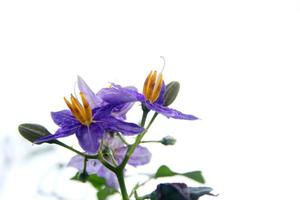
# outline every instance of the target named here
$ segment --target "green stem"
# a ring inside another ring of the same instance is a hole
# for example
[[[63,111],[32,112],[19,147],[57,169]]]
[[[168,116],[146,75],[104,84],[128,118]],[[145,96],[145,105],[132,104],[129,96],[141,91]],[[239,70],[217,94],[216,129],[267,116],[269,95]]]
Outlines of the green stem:
[[[83,174],[84,174],[88,173],[86,172],[87,162],[88,158],[86,157],[84,157],[84,161]]]
[[[154,121],[158,114],[159,113],[155,113],[149,123],[145,130],[140,134],[138,135],[134,144],[130,146],[125,156],[125,157],[122,162],[117,168],[117,169],[124,170],[125,167],[131,156],[135,150],[136,148],[140,143],[142,139],[147,132],[150,127]]]
[[[123,170],[117,170],[115,173],[117,177],[121,191],[122,197],[123,200],[129,200],[129,199],[125,183]]]
[[[64,143],[57,140],[54,142],[52,143],[54,143],[65,148],[74,152],[78,154],[79,155],[84,156],[82,157],[93,159],[97,159],[98,156],[96,155],[89,155],[81,152],[65,144]]]
[[[139,187],[140,188],[142,186],[143,186],[153,179],[155,177],[149,177],[147,180],[141,183],[136,184],[132,190],[129,196],[130,197],[134,194],[136,194]]]
[[[144,127],[146,121],[149,111],[147,108],[142,105],[143,113],[141,123],[141,127]]]
[[[101,151],[98,153],[98,160],[107,168],[113,172],[116,173],[116,168],[104,159],[103,154]]]
[[[128,147],[129,144],[123,136],[119,133],[117,133],[117,135],[123,143],[127,145]]]
[[[147,140],[145,141],[141,141],[141,143],[162,143],[162,140]]]

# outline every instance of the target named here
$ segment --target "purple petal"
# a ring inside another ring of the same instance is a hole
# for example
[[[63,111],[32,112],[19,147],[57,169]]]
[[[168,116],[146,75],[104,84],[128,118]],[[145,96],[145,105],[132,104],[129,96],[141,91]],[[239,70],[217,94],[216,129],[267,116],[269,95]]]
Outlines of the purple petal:
[[[138,101],[142,101],[144,100],[144,96],[142,94],[138,93],[136,89],[131,87],[122,87],[118,85],[112,84],[112,87],[110,88],[105,88],[101,90],[97,93],[97,97],[99,95],[103,100],[109,103],[114,104],[121,104]]]
[[[34,143],[39,143],[48,141],[53,140],[60,138],[69,136],[75,133],[80,126],[74,126],[70,127],[66,127],[60,128],[56,131],[56,133],[52,135],[48,135],[44,137],[42,137],[35,141]]]
[[[181,113],[181,112],[174,109],[169,108],[156,103],[152,104],[148,102],[145,103],[145,104],[148,109],[156,111],[156,112],[161,114],[167,117],[170,117],[176,119],[193,120],[199,119],[198,118],[192,115],[186,114]]]
[[[124,134],[125,135],[133,135],[141,133],[144,129],[141,127],[133,123],[130,123],[119,120],[113,117],[107,117],[102,119],[97,123],[99,123],[107,130],[120,132]]]
[[[114,152],[117,149],[125,146],[125,145],[121,140],[120,138],[114,135],[109,134],[111,133],[106,133],[103,138],[103,140],[108,147]]]
[[[97,174],[101,166],[101,162],[96,159],[88,159],[86,168],[86,172],[89,174]],[[73,157],[72,157],[68,164],[68,166],[74,167],[75,168],[79,171],[81,172],[83,171],[84,163],[84,158],[82,156],[78,155],[77,155]]]
[[[118,119],[121,120],[126,120],[126,113],[131,109],[134,104],[135,103],[124,103],[126,104],[122,104],[119,106],[115,107],[112,111],[112,116],[113,116]]]
[[[97,108],[93,109],[93,119],[94,121],[101,120],[101,119],[111,115],[112,110],[117,106],[110,104]]]
[[[79,141],[80,146],[84,149],[83,150],[89,153],[95,153],[98,151],[99,147],[99,141],[102,137],[104,133],[104,129],[98,125],[94,123],[89,126],[82,126],[77,130],[76,135]]]
[[[102,105],[103,101],[102,99],[97,97],[95,94],[86,83],[80,76],[78,76],[77,81],[79,89],[84,94],[92,109]]]
[[[130,158],[128,162],[130,165],[135,166],[144,165],[150,162],[152,154],[151,153],[146,147],[138,146],[137,147],[134,152]],[[116,150],[115,151],[115,155],[116,159],[120,162],[122,162],[127,151],[127,147],[123,147]]]
[[[106,180],[106,184],[111,187],[116,189],[116,191],[119,187],[118,183],[117,178],[113,172],[112,172],[100,163],[101,162],[95,159],[89,159],[87,162],[86,170],[88,174],[96,174],[101,177],[102,177]],[[82,172],[83,170],[83,165],[84,159],[82,156],[76,155],[69,161],[68,166],[69,166],[73,167]]]
[[[164,101],[164,96],[166,87],[164,81],[163,83],[158,99],[153,103],[159,103],[157,104],[163,105]]]
[[[71,126],[75,126],[79,124],[79,123],[69,110],[64,110],[56,112],[51,112],[51,116],[53,120],[57,125],[61,127],[65,126],[69,127]]]
[[[104,166],[101,164],[97,174],[99,176],[105,178],[106,182],[107,185],[118,190],[119,186],[117,178],[113,172],[112,172]]]

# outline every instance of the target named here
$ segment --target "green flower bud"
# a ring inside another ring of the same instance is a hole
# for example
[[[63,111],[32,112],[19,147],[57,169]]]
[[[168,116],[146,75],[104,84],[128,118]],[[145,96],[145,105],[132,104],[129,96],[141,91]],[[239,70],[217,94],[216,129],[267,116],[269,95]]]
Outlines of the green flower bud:
[[[35,141],[41,137],[46,136],[51,134],[46,128],[40,125],[36,124],[24,123],[26,124],[23,124],[19,125],[18,129],[20,133],[24,138],[33,143]],[[50,141],[46,143],[51,143],[54,141]],[[40,142],[39,144],[41,144]]]
[[[79,173],[79,180],[82,182],[86,182],[88,180],[89,176],[87,172],[83,172]]]
[[[180,89],[180,85],[179,82],[175,81],[173,81],[169,83],[166,87],[165,93],[164,96],[164,106],[168,106],[172,104],[176,98],[178,94]]]
[[[78,172],[70,179],[73,180],[74,180],[82,182],[87,182],[90,176],[89,175],[87,172]]]
[[[170,136],[167,136],[163,138],[161,142],[162,144],[167,145],[174,145],[176,143],[176,139],[174,137]]]

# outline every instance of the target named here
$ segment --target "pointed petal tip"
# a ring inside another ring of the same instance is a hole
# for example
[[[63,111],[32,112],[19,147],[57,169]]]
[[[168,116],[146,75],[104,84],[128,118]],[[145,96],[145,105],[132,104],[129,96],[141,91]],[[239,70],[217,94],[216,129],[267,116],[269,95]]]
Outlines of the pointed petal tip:
[[[191,115],[190,118],[190,120],[202,120],[202,119],[197,117],[193,115]]]
[[[83,78],[79,75],[77,75],[77,81],[83,81]]]

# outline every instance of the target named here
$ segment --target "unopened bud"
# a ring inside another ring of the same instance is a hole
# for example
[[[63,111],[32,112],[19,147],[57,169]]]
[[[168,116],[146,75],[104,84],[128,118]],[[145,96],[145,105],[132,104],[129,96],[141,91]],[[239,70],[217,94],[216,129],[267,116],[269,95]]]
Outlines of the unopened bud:
[[[40,138],[44,136],[50,135],[51,133],[44,127],[40,125],[36,124],[32,124],[26,123],[27,124],[23,124],[19,125],[18,129],[20,133],[24,138],[33,143],[35,141]],[[47,142],[50,143],[51,143],[51,141]],[[41,144],[40,142],[39,144]]]
[[[77,181],[84,182],[88,181],[89,177],[89,174],[86,172],[77,172],[74,177],[71,178],[71,180],[76,180]]]
[[[88,180],[89,176],[87,172],[81,172],[79,175],[79,180],[82,182],[86,182]]]
[[[166,87],[165,93],[164,96],[164,106],[168,106],[172,104],[176,98],[178,94],[180,89],[180,85],[179,82],[175,81],[173,81],[169,83]]]
[[[166,136],[162,139],[161,143],[165,145],[174,145],[176,143],[176,139],[174,137],[170,136]]]

